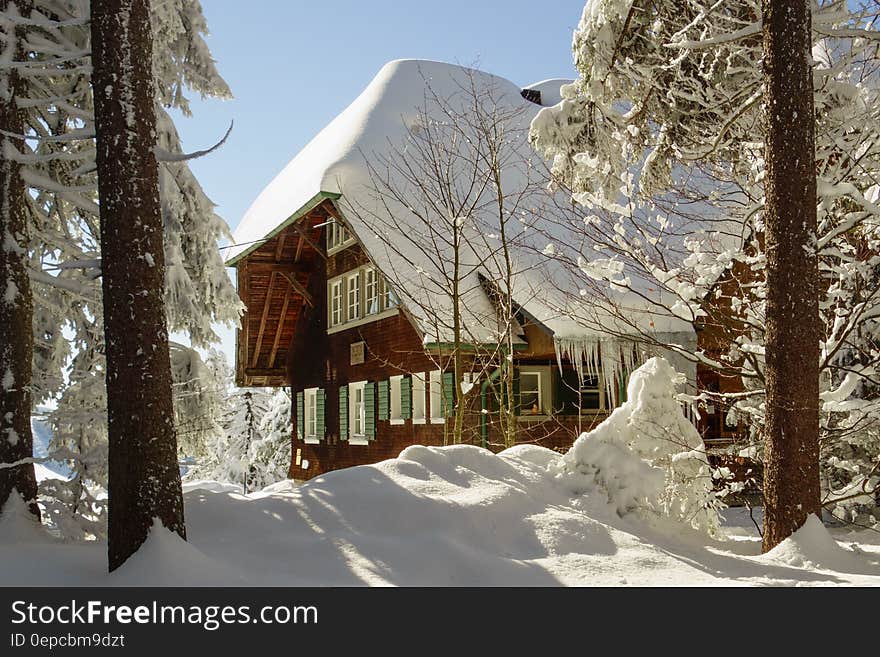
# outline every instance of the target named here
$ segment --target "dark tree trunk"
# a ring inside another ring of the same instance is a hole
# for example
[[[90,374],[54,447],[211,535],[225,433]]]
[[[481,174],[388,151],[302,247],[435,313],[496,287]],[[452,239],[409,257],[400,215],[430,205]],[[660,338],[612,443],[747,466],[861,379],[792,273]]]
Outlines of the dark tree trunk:
[[[106,345],[109,452],[109,483],[108,550],[110,571],[118,567],[141,546],[155,518],[185,539],[184,514],[173,417],[169,350],[164,301],[163,229],[159,200],[157,161],[153,150],[156,140],[152,70],[152,40],[148,0],[93,0],[91,31],[99,187],[105,340]]]
[[[813,77],[809,61],[811,21],[807,0],[763,0],[763,17],[766,180],[765,184],[766,264],[767,295],[766,314],[766,401],[763,550],[768,551],[803,525],[809,514],[820,513],[819,458],[819,393],[820,323],[818,304],[818,264],[815,243],[817,227],[813,89]]]
[[[24,134],[25,117],[16,104],[16,98],[24,94],[23,81],[13,67],[0,71],[0,130],[0,185],[0,464],[8,464],[30,459],[33,455],[33,441],[30,422],[33,337],[33,302],[27,265],[29,245],[28,222],[25,187],[13,155],[20,149],[23,141],[12,136]],[[39,509],[36,502],[37,488],[33,463],[29,462],[13,467],[0,467],[0,512],[14,489],[26,501],[32,513],[39,518]],[[11,48],[14,61],[25,61],[26,57],[21,47],[23,27],[10,26],[3,34],[0,49],[7,52]],[[31,12],[30,2],[23,0],[0,0],[0,11],[29,16]]]

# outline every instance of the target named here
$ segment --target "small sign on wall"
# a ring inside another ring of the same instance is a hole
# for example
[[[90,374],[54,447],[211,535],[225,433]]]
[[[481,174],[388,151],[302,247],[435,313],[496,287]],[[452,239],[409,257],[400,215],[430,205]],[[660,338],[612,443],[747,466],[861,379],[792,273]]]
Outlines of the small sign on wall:
[[[355,365],[365,363],[365,342],[361,341],[350,344],[350,365]]]

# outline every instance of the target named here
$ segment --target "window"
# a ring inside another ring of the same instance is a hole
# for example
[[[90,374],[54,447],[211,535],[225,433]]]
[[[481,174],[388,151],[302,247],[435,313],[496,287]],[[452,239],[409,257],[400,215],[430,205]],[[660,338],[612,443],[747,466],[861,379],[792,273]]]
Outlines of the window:
[[[318,438],[317,433],[317,388],[304,389],[305,423],[305,437],[306,442],[317,442]]]
[[[397,298],[390,290],[378,270],[372,265],[365,265],[349,271],[328,281],[328,330],[335,332],[345,329],[347,324],[355,323],[360,324],[393,315],[398,304]]]
[[[430,373],[429,387],[430,385],[430,399],[431,423],[441,423],[445,421],[444,419],[442,395],[442,374],[441,370],[435,370]]]
[[[347,290],[347,321],[355,320],[360,318],[360,271],[348,277]]]
[[[336,220],[332,220],[327,226],[327,248],[328,252],[335,249],[338,249],[354,240],[353,236],[347,228]]]
[[[331,308],[330,326],[337,326],[343,323],[343,287],[341,279],[331,283],[330,304]]]
[[[534,371],[520,371],[520,414],[525,415],[542,415],[544,407],[542,396],[541,376],[540,372]]]
[[[398,306],[399,301],[396,295],[387,281],[383,281],[383,308],[388,309]]]
[[[402,405],[402,376],[399,375],[390,377],[390,413],[389,417],[391,424],[403,424]]]
[[[379,294],[379,284],[378,275],[375,269],[371,268],[365,270],[365,315],[378,314],[380,297]]]
[[[600,410],[605,408],[605,392],[602,377],[600,373],[585,372],[580,388],[580,401],[582,410]]]
[[[414,423],[424,423],[426,419],[425,406],[425,394],[426,390],[424,373],[416,373],[412,375],[412,417]]]
[[[550,414],[554,403],[553,384],[553,371],[552,366],[545,366],[531,365],[519,367],[516,374],[517,383],[514,388],[518,388],[517,411],[521,417],[538,416],[545,416]],[[564,392],[571,392],[576,398],[577,392],[573,386],[570,388],[566,387],[558,393],[563,400],[566,396]],[[566,385],[563,380],[562,385]]]
[[[366,408],[364,390],[366,382],[349,383],[349,430],[350,434],[349,438],[363,438],[365,435],[365,425],[366,419],[365,414]]]

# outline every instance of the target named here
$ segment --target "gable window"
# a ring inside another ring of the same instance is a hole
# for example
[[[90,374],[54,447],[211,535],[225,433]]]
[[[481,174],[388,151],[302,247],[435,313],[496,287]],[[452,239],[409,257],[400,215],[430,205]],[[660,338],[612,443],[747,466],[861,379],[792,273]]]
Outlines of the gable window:
[[[412,418],[414,423],[425,423],[426,418],[425,407],[426,379],[424,373],[414,373],[412,376]]]
[[[399,301],[396,295],[387,281],[383,281],[382,290],[383,308],[388,309],[398,307]]]
[[[349,383],[349,439],[365,437],[366,410],[365,399],[365,386],[366,382]]]
[[[349,325],[357,325],[392,316],[397,312],[398,301],[375,266],[371,264],[355,268],[327,281],[328,306],[327,315],[328,332],[336,332],[344,329]]]
[[[337,326],[343,323],[343,285],[341,279],[331,283],[330,302],[331,309],[330,318],[330,326]]]
[[[348,277],[347,288],[347,320],[350,321],[360,319],[360,273],[359,271]]]
[[[374,268],[365,269],[365,315],[379,314],[379,301],[380,299],[378,274]]]
[[[439,369],[430,372],[429,386],[430,396],[431,423],[441,423],[445,421],[444,419],[442,393],[442,373]]]
[[[392,424],[402,424],[404,420],[403,418],[402,399],[402,375],[389,377],[390,385],[390,408],[389,419]]]
[[[327,249],[328,253],[333,250],[339,249],[351,242],[353,242],[354,238],[350,231],[341,223],[334,219],[331,223],[327,224]]]

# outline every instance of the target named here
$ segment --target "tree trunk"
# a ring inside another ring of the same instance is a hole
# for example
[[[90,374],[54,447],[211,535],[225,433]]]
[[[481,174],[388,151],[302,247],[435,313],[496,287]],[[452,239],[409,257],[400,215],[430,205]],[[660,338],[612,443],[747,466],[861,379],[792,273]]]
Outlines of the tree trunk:
[[[766,401],[763,550],[768,551],[803,525],[810,513],[820,513],[819,454],[819,396],[820,322],[818,304],[818,263],[815,241],[817,232],[813,89],[813,77],[809,61],[811,24],[809,2],[802,0],[763,0],[763,17],[766,180],[765,184],[766,266],[767,293],[766,314]]]
[[[153,149],[156,139],[152,70],[152,40],[148,0],[93,0],[91,31],[99,187],[105,341],[106,345],[109,455],[108,559],[111,572],[118,567],[141,546],[155,518],[185,539],[183,505],[174,426],[169,349],[164,302],[163,225],[160,211],[157,163]]]
[[[0,437],[0,465],[32,459],[33,453],[33,440],[30,421],[33,337],[33,305],[28,268],[29,234],[25,187],[14,157],[23,141],[12,136],[24,134],[25,116],[16,103],[17,97],[24,95],[24,81],[14,68],[6,67],[0,71],[0,127],[4,132],[0,136],[0,318]],[[13,467],[0,467],[0,512],[14,489],[23,498],[34,515],[40,515],[36,501],[37,487],[33,463],[29,462]],[[0,45],[4,58],[19,62],[27,60],[21,46],[24,27],[11,25],[3,33]],[[0,0],[0,12],[29,17],[31,11],[30,2],[23,0]]]

